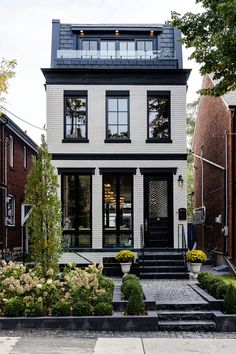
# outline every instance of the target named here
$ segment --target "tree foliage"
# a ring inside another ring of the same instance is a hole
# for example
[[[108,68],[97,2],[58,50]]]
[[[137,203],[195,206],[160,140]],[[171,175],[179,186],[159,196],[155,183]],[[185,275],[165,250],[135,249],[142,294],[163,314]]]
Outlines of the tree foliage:
[[[199,99],[198,99],[193,102],[187,105],[187,148],[188,152],[187,165],[187,176],[188,180],[187,184],[188,202],[188,216],[191,217],[193,212],[193,198],[194,182],[194,178],[193,161],[194,163],[193,155],[191,150],[192,146],[194,132],[197,114],[197,112],[199,104]]]
[[[44,136],[42,136],[42,143],[38,150],[38,159],[33,160],[32,170],[30,172],[27,180],[25,200],[28,203],[32,205],[32,212],[27,222],[27,226],[29,229],[30,239],[32,243],[33,251],[33,258],[36,262],[41,264],[44,272],[46,273],[50,267],[57,271],[60,253],[62,249],[61,207],[61,203],[57,195],[58,182],[57,184],[57,177],[54,171],[54,167],[51,163],[51,157],[47,149],[47,145]]]
[[[11,79],[15,74],[14,70],[16,65],[16,60],[13,60],[9,61],[3,58],[2,58],[0,62],[0,104],[3,100],[4,102],[4,94],[7,94],[9,85],[9,79]]]
[[[216,84],[214,88],[210,89],[203,89],[199,91],[201,95],[219,96],[229,91],[236,89],[236,4],[236,0],[196,0],[196,4],[200,2],[205,11],[201,13],[196,14],[189,12],[182,16],[176,12],[172,12],[172,18],[171,25],[180,29],[184,36],[181,41],[185,44],[187,48],[193,47],[194,49],[189,59],[195,59],[196,62],[201,64],[200,71],[201,75],[212,74]]]

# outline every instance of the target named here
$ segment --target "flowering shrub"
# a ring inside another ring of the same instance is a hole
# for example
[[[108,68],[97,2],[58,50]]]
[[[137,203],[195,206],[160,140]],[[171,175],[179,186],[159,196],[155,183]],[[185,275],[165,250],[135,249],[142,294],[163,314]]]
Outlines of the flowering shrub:
[[[202,263],[206,261],[207,260],[207,256],[206,255],[203,251],[199,250],[194,250],[187,252],[186,256],[187,260],[188,261],[194,263]]]
[[[135,259],[136,255],[133,251],[127,250],[122,250],[118,252],[115,257],[118,262],[123,263],[127,263],[131,262]]]
[[[90,265],[84,270],[71,264],[66,267],[60,278],[57,276],[51,268],[46,272],[46,276],[43,276],[44,273],[39,265],[34,268],[27,271],[23,265],[2,261],[2,267],[0,263],[0,316],[35,316],[52,315],[62,313],[70,315],[75,303],[79,301],[85,301],[93,308],[97,303],[105,301],[110,304],[112,303],[113,281],[105,277],[102,273],[102,266]]]

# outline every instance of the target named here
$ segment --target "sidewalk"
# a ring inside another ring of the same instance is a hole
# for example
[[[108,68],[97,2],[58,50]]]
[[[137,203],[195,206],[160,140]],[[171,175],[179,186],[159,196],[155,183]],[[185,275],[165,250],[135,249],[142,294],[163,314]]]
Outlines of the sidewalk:
[[[63,337],[47,337],[49,336],[39,337],[30,336],[24,337],[0,337],[0,354],[7,354],[74,354],[72,353],[81,354],[153,354],[183,354],[187,353],[206,354],[231,354],[235,352],[236,343],[236,339],[222,339],[216,338],[212,339],[172,338],[101,338],[96,339],[88,338],[81,338],[67,337],[66,335]]]

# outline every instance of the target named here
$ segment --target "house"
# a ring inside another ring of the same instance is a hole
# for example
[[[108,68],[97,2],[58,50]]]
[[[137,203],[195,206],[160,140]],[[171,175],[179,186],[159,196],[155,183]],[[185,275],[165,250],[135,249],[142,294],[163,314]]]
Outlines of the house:
[[[199,248],[214,250],[218,256],[218,262],[223,262],[223,255],[231,256],[235,264],[236,261],[236,241],[235,237],[236,233],[236,167],[235,163],[236,141],[235,119],[236,103],[236,92],[230,92],[220,97],[215,97],[201,96],[198,114],[196,122],[193,147],[194,155],[195,185],[194,184],[195,209],[205,207],[205,215],[202,219],[203,223],[196,224],[196,238]],[[203,78],[203,88],[212,88],[215,84],[210,74]]]
[[[0,118],[0,250],[2,250],[2,254],[8,250],[13,251],[22,247],[21,213],[21,205],[24,201],[24,193],[27,176],[32,164],[32,156],[37,156],[37,146],[35,142],[6,115],[2,114]]]
[[[57,171],[62,203],[63,221],[63,233],[65,252],[61,259],[61,264],[69,261],[84,262],[82,256],[94,262],[101,262],[104,257],[113,257],[118,250],[126,248],[140,252],[144,245],[146,249],[183,249],[185,240],[186,230],[187,179],[186,174],[186,85],[190,70],[183,69],[181,45],[178,40],[180,31],[165,25],[114,24],[110,25],[64,24],[57,20],[52,20],[52,29],[51,67],[42,69],[46,82],[47,106],[47,137],[49,151],[52,155],[52,161]]]

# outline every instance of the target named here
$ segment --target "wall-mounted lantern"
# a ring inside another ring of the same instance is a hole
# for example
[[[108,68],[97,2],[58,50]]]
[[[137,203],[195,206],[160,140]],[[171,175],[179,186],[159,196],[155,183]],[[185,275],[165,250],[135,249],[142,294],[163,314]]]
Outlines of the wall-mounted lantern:
[[[183,186],[184,181],[182,175],[179,175],[178,178],[177,182],[178,180],[178,186],[181,187]]]

